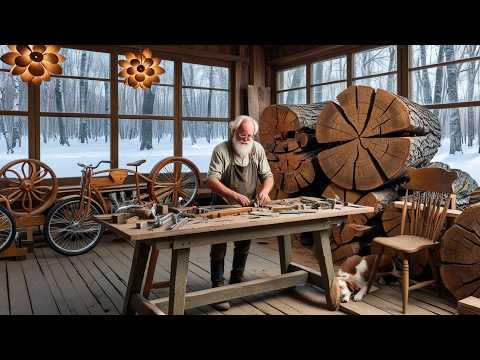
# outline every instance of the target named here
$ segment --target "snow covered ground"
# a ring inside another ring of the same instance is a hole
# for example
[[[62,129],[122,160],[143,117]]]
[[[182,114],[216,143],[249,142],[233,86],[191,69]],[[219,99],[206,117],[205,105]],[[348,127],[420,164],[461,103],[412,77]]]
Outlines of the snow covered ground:
[[[58,177],[75,177],[80,176],[80,169],[76,163],[94,164],[102,160],[110,160],[110,142],[105,143],[104,138],[100,138],[95,142],[91,142],[82,144],[78,139],[69,139],[70,147],[66,146],[62,146],[57,142],[49,142],[46,144],[41,143],[41,161],[45,163],[53,169]],[[148,160],[145,164],[140,167],[141,172],[148,172],[159,161],[169,156],[173,156],[173,140],[168,137],[163,137],[159,144],[154,138],[153,149],[140,151],[140,144],[138,139],[126,140],[119,139],[119,166],[125,168],[127,163],[142,159]],[[215,145],[225,140],[223,139],[212,139],[209,144],[205,138],[198,138],[196,144],[192,145],[190,138],[185,138],[183,144],[183,156],[193,161],[195,165],[199,168],[201,172],[207,172],[212,151]],[[6,149],[5,142],[0,141],[0,168],[10,161],[23,158],[28,158],[28,149],[27,138],[22,139],[22,148],[15,148],[14,154],[6,154]],[[98,169],[107,169],[108,165],[103,165]]]
[[[103,138],[99,138],[97,142],[82,144],[76,139],[69,139],[70,147],[61,146],[56,142],[50,142],[46,144],[41,143],[41,160],[54,169],[57,177],[75,177],[80,175],[80,169],[77,165],[78,162],[89,163],[95,163],[101,160],[109,160],[110,148],[110,142],[105,143]],[[154,140],[154,149],[139,151],[140,145],[138,139],[126,140],[120,140],[119,147],[119,167],[126,167],[126,163],[142,159],[148,160],[140,169],[147,173],[159,161],[166,157],[173,155],[173,139],[164,136],[159,144]],[[449,139],[443,139],[439,150],[432,161],[438,161],[446,163],[452,168],[460,169],[470,174],[480,184],[480,157],[477,140],[474,140],[474,147],[463,146],[463,154],[458,152],[454,155],[449,155]],[[215,145],[223,141],[222,138],[214,139],[209,143],[203,138],[199,138],[196,144],[192,145],[190,138],[185,138],[183,144],[183,156],[193,161],[202,172],[207,172],[212,151]],[[28,138],[22,138],[22,148],[16,148],[14,154],[6,154],[5,141],[0,141],[0,167],[4,166],[7,162],[22,158],[28,158]],[[102,168],[108,168],[105,164]]]
[[[479,146],[476,138],[474,139],[472,147],[467,147],[464,143],[462,146],[463,150],[463,154],[459,152],[453,155],[449,154],[450,144],[450,138],[443,138],[439,150],[432,160],[432,162],[439,161],[448,164],[451,168],[460,169],[468,173],[475,180],[480,184],[480,159]]]

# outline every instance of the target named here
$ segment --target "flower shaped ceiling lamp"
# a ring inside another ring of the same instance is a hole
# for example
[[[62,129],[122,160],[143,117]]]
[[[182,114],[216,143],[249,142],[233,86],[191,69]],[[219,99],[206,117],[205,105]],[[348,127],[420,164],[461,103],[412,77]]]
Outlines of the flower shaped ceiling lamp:
[[[122,69],[119,74],[119,77],[124,78],[124,83],[134,88],[150,88],[152,83],[156,83],[160,82],[159,75],[165,74],[165,70],[159,66],[161,59],[159,58],[152,58],[152,51],[149,49],[145,49],[140,53],[125,52],[125,55],[127,59],[118,61]]]
[[[54,45],[7,45],[11,51],[1,56],[1,60],[7,64],[12,66],[11,71],[12,75],[20,75],[21,79],[26,82],[30,81],[34,84],[38,85],[43,81],[50,81],[50,74],[62,74],[62,69],[59,64],[64,61],[64,57],[58,53],[61,47]]]

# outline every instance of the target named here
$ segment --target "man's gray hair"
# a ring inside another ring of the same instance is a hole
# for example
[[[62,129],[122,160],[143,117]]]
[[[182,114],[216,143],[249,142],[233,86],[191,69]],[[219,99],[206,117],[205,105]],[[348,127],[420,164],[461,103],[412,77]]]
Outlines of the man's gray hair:
[[[246,120],[251,120],[253,124],[254,128],[254,134],[255,136],[258,132],[259,128],[258,122],[252,117],[245,115],[239,115],[241,116],[237,116],[234,120],[229,123],[230,133],[233,136],[234,131]]]

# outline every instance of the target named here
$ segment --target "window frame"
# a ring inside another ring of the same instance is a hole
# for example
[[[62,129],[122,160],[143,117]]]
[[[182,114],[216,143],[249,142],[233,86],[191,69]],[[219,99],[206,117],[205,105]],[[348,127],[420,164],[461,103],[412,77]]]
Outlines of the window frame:
[[[173,152],[174,156],[182,156],[182,121],[220,121],[228,122],[233,120],[238,104],[237,88],[240,79],[236,79],[237,69],[242,60],[232,56],[232,59],[207,58],[200,56],[170,52],[166,52],[152,48],[153,55],[162,59],[174,62],[174,84],[155,84],[151,86],[166,86],[174,88],[174,107],[173,116],[167,116],[148,114],[120,114],[118,106],[119,97],[118,85],[121,81],[118,77],[118,56],[127,51],[139,51],[141,46],[137,47],[118,46],[114,45],[109,48],[105,46],[88,46],[66,45],[62,48],[105,53],[110,55],[110,78],[95,78],[83,76],[65,75],[51,75],[51,77],[68,78],[82,80],[110,81],[110,112],[101,114],[40,111],[40,86],[28,82],[27,89],[28,102],[26,111],[0,110],[0,115],[27,117],[28,141],[28,158],[40,160],[40,117],[64,117],[110,119],[110,160],[113,168],[118,168],[119,152],[119,133],[118,120],[124,119],[173,120],[174,124],[174,147]],[[182,66],[183,62],[201,65],[226,67],[228,71],[228,89],[220,89],[228,92],[229,103],[228,107],[229,117],[225,118],[208,118],[182,117]],[[60,186],[79,185],[80,171],[79,175],[74,177],[63,177],[58,178]],[[10,72],[9,68],[0,70],[4,72]],[[43,159],[47,165],[49,159]]]
[[[355,80],[378,77],[391,74],[397,74],[397,94],[403,96],[408,96],[405,90],[408,88],[408,79],[401,75],[404,65],[408,66],[408,62],[405,64],[405,55],[408,60],[408,45],[359,45],[358,48],[352,48],[345,50],[340,49],[337,51],[329,52],[328,55],[315,57],[308,57],[308,60],[299,62],[292,56],[290,61],[286,62],[281,62],[281,65],[273,65],[271,81],[274,87],[271,99],[272,104],[281,104],[277,102],[278,97],[278,93],[296,89],[278,90],[277,78],[279,72],[302,66],[306,66],[306,74],[307,104],[312,104],[313,87],[321,85],[327,85],[333,83],[347,82],[347,87],[354,85]],[[354,55],[366,51],[389,47],[390,46],[396,46],[396,70],[394,71],[358,77],[354,77]],[[338,80],[317,84],[312,84],[312,76],[311,76],[313,64],[323,61],[335,60],[334,59],[346,56],[346,70],[347,76],[346,80]]]
[[[306,64],[296,64],[298,65],[289,66],[279,69],[275,73],[275,82],[274,80],[275,88],[274,94],[275,98],[275,104],[279,103],[278,102],[278,98],[279,94],[284,93],[291,91],[296,91],[305,89],[306,93],[306,98],[309,102],[310,92],[309,85],[310,81],[311,73],[310,67]],[[305,86],[291,88],[278,90],[278,76],[280,72],[284,72],[290,70],[301,67],[305,66],[305,70],[306,76]],[[288,105],[287,103],[283,105]]]

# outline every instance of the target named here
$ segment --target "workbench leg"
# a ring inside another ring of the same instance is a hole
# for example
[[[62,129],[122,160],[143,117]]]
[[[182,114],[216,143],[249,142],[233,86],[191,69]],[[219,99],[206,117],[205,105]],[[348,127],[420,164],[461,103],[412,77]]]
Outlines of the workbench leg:
[[[185,301],[187,277],[188,273],[189,254],[190,250],[188,247],[184,249],[177,249],[172,250],[169,297],[169,304],[168,315],[183,315],[185,308]]]
[[[152,247],[151,245],[150,257],[148,265],[147,274],[145,280],[143,291],[143,297],[147,299],[148,299],[153,283],[155,270],[159,254],[159,250],[153,245]]]
[[[128,283],[127,290],[125,298],[122,314],[134,314],[131,308],[130,304],[131,298],[133,294],[139,294],[141,290],[143,278],[147,264],[150,247],[140,241],[136,241],[135,244],[134,251],[130,273]]]
[[[288,267],[291,261],[292,253],[292,235],[283,235],[277,237],[278,241],[279,249],[280,261],[281,273],[284,274],[288,272]]]
[[[328,308],[331,310],[335,310],[335,305],[332,296],[331,292],[331,288],[334,278],[334,269],[330,244],[330,229],[326,229],[328,230],[323,230],[313,233],[314,245],[314,253],[320,267],[321,276],[326,299]]]

